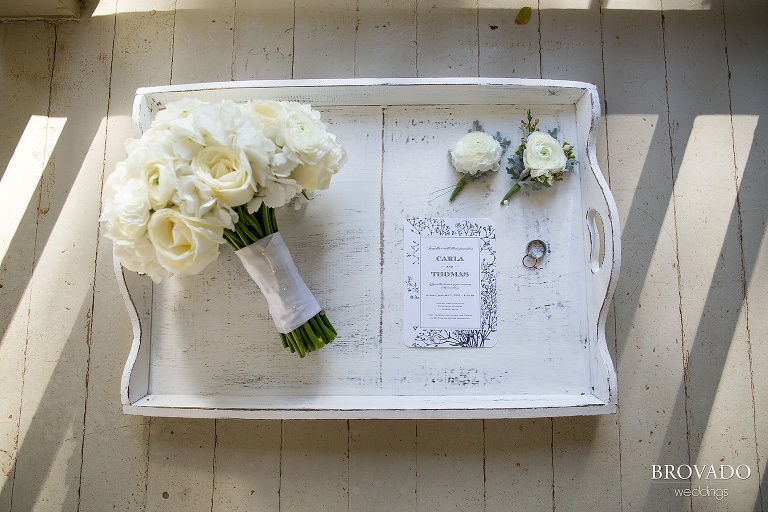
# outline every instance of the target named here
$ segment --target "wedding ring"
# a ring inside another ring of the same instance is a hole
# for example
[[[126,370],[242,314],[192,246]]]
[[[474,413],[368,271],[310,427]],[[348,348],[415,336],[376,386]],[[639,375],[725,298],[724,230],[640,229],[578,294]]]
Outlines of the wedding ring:
[[[543,259],[547,251],[547,245],[541,240],[536,239],[529,242],[526,248],[526,254],[523,258],[522,265],[529,269],[538,269],[538,262]]]

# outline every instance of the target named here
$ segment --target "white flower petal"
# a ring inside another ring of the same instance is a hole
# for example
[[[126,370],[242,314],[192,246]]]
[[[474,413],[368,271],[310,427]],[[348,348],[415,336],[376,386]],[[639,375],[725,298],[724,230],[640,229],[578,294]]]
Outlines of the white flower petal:
[[[550,177],[555,174],[564,170],[567,162],[567,157],[562,147],[556,139],[546,133],[535,131],[528,136],[525,149],[523,153],[523,162],[526,170],[530,172],[531,176],[535,178],[546,175]]]
[[[500,159],[503,151],[498,141],[486,133],[478,131],[473,131],[462,137],[457,143],[454,149],[450,152],[452,163],[456,171],[472,175],[489,171],[497,171],[500,167]]]

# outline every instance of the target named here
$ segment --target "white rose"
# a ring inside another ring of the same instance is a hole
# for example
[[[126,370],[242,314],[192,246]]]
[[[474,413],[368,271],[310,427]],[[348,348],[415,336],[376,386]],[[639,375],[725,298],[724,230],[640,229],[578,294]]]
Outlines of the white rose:
[[[523,155],[523,162],[526,170],[528,170],[532,178],[536,178],[540,181],[550,182],[555,174],[564,171],[567,162],[567,158],[562,147],[556,139],[546,133],[535,131],[528,136],[525,149]]]
[[[256,184],[262,185],[268,174],[271,154],[275,151],[275,144],[264,134],[263,123],[249,112],[247,105],[238,105],[231,101],[224,101],[213,104],[205,105],[197,109],[190,117],[192,133],[189,135],[194,139],[199,136],[203,142],[203,146],[223,146],[235,148],[245,154],[250,164],[252,177]]]
[[[503,151],[499,142],[485,132],[477,131],[473,131],[462,137],[451,152],[451,159],[455,170],[461,173],[467,173],[471,175],[488,171],[498,171],[500,167],[500,159]]]
[[[192,163],[195,175],[200,181],[210,188],[212,196],[219,200],[224,206],[233,207],[247,203],[253,196],[255,191],[250,162],[243,152],[228,146],[212,145],[204,148],[199,151]]]
[[[207,217],[201,218],[185,216],[175,208],[167,208],[154,212],[147,226],[148,238],[154,246],[159,264],[172,273],[185,274],[195,274],[199,272],[207,265],[219,256],[219,245],[224,242],[223,235],[223,226],[214,218]]]

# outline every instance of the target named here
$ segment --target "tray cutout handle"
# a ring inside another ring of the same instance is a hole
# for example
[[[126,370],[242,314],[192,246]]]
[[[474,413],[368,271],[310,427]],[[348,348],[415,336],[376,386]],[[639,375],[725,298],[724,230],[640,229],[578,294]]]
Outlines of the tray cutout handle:
[[[605,227],[601,216],[597,210],[590,208],[586,213],[587,226],[589,233],[591,246],[589,260],[590,258],[590,267],[593,274],[598,272],[603,266],[605,259]]]

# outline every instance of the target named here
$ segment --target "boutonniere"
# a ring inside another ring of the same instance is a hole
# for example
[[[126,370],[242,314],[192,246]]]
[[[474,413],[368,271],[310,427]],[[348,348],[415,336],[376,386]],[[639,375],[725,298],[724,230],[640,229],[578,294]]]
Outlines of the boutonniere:
[[[461,191],[470,179],[477,177],[489,171],[497,172],[501,165],[501,157],[511,142],[502,137],[498,131],[495,136],[485,133],[479,121],[475,121],[472,129],[457,142],[453,150],[449,151],[452,164],[455,170],[462,174],[448,201],[453,201]]]
[[[512,186],[502,199],[501,204],[508,204],[510,196],[521,190],[527,195],[544,187],[550,187],[554,182],[562,181],[565,172],[573,172],[576,161],[571,144],[567,141],[561,144],[557,139],[557,129],[547,133],[539,131],[538,127],[539,119],[533,120],[529,109],[526,121],[521,121],[523,134],[520,145],[514,153],[508,160],[509,166],[507,170],[514,182]]]

